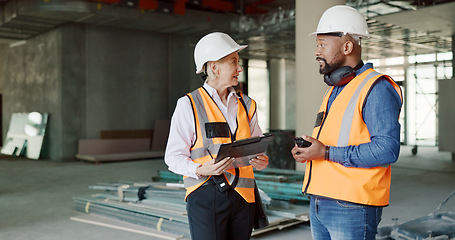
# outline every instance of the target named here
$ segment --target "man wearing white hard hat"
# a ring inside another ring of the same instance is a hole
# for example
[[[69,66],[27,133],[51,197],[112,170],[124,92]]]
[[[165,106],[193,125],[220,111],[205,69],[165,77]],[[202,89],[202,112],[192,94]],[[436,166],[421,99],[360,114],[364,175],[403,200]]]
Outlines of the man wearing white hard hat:
[[[316,35],[317,47],[315,53],[324,82],[329,85],[317,114],[312,136],[301,136],[312,144],[307,148],[293,147],[292,153],[297,162],[306,163],[306,167],[302,193],[310,195],[310,221],[313,239],[317,240],[326,239],[350,240],[375,239],[383,208],[389,204],[391,177],[391,164],[397,161],[400,148],[400,131],[399,116],[402,104],[401,90],[391,77],[374,71],[372,63],[363,63],[361,56],[361,40],[369,37],[367,24],[364,17],[355,9],[344,5],[328,8],[321,17],[316,32],[309,35]]]
[[[184,184],[187,191],[186,196],[189,225],[192,239],[199,240],[228,240],[232,239],[241,240],[250,238],[255,221],[255,197],[258,197],[254,178],[253,167],[259,170],[264,169],[268,164],[268,157],[263,154],[251,160],[251,165],[232,169],[227,169],[236,159],[228,157],[215,164],[214,160],[221,144],[252,137],[261,136],[262,132],[258,124],[255,101],[244,94],[236,93],[233,87],[238,84],[238,78],[243,69],[239,62],[239,56],[238,52],[247,47],[238,45],[228,34],[216,32],[205,35],[195,46],[194,55],[197,74],[203,73],[204,85],[178,100],[172,119],[168,141],[165,153],[165,161],[171,171],[184,176]]]

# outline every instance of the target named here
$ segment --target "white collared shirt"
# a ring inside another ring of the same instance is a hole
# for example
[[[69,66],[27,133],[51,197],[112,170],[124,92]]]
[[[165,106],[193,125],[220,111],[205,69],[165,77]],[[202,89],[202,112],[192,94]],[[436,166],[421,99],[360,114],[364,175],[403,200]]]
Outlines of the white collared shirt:
[[[195,124],[192,106],[189,98],[185,96],[178,99],[171,121],[169,136],[165,153],[165,162],[168,166],[170,171],[182,175],[195,178],[198,178],[195,173],[196,169],[200,164],[194,163],[190,157],[190,149],[196,139],[196,133]],[[213,99],[223,114],[232,132],[234,132],[237,128],[237,122],[236,120],[238,108],[238,103],[237,98],[239,98],[232,87],[228,88],[229,93],[227,99],[227,107],[223,104],[220,97],[215,89],[206,83],[203,86]],[[250,122],[251,137],[258,136],[262,136],[262,131],[258,124],[256,112]]]

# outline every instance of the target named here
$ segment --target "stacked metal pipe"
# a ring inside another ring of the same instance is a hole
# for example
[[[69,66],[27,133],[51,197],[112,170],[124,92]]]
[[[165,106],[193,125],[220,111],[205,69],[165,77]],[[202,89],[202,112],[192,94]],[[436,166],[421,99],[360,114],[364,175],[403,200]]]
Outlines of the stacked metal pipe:
[[[183,177],[167,171],[159,171],[159,177],[152,182],[139,183],[129,182],[99,183],[88,187],[97,192],[89,196],[78,196],[73,198],[74,208],[78,211],[88,214],[94,214],[146,227],[161,232],[174,234],[177,239],[190,238],[186,208],[186,202],[184,201],[185,191],[181,182]],[[260,191],[265,210],[271,225],[263,229],[253,231],[253,235],[255,235],[275,229],[279,229],[308,221],[308,209],[307,198],[301,194],[301,183],[304,173],[291,170],[267,169],[255,174]]]

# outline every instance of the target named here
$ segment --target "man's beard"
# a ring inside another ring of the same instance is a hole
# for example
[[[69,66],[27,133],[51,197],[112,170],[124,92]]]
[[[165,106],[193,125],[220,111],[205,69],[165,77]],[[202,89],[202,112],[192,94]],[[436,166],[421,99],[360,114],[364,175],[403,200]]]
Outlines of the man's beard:
[[[326,59],[319,57],[317,57],[316,60],[321,60],[325,62],[324,67],[320,68],[319,70],[320,74],[326,75],[324,74],[329,74],[343,65],[342,60],[343,59],[335,60],[330,64],[326,61]]]

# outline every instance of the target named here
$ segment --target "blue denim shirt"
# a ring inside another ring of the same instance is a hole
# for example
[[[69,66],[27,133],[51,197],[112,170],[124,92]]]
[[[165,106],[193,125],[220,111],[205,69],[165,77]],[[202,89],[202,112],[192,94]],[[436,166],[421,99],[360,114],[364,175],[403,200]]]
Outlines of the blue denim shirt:
[[[400,97],[392,85],[382,77],[372,88],[370,93],[367,98],[363,111],[363,117],[370,134],[371,142],[356,146],[334,147],[330,147],[330,161],[339,163],[346,167],[370,168],[393,163],[397,161],[400,149],[400,124],[398,120],[402,104]],[[343,90],[344,86],[335,86],[328,102],[328,112],[336,96]],[[368,69],[373,68],[373,63],[367,63],[356,71],[356,76]]]

